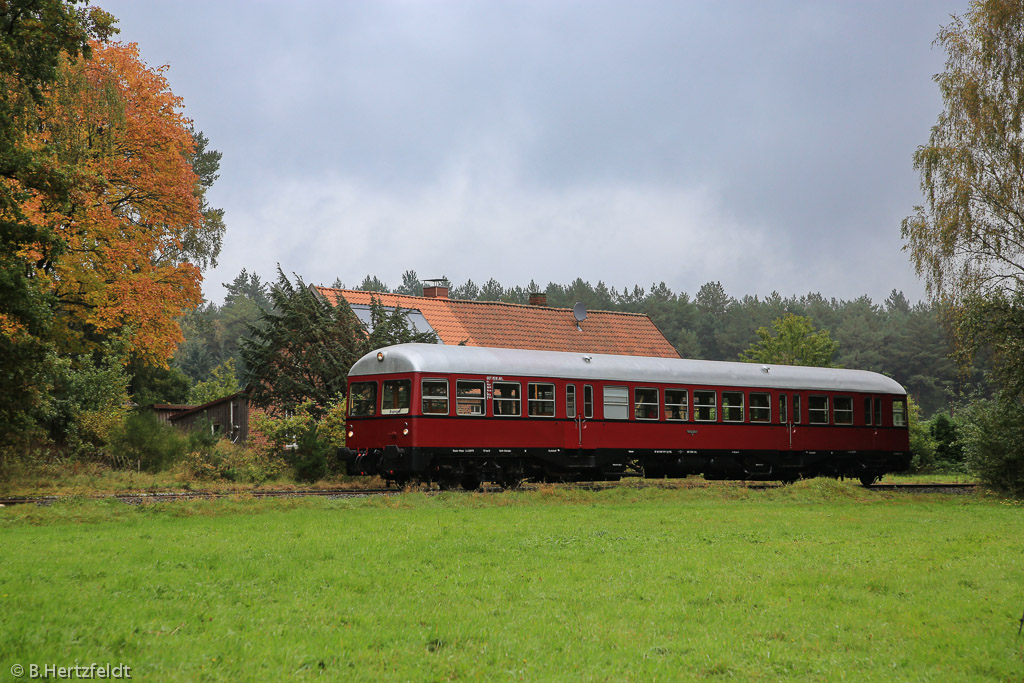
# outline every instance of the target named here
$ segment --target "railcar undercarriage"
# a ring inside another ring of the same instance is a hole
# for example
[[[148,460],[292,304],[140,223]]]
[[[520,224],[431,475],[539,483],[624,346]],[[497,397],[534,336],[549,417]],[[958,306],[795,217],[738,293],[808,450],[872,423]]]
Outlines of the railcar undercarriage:
[[[829,477],[858,479],[868,487],[886,473],[906,470],[909,466],[911,454],[903,452],[847,451],[709,451],[675,450],[469,449],[430,450],[388,446],[383,449],[360,451],[341,449],[349,475],[375,475],[400,486],[412,482],[436,483],[443,488],[477,489],[485,480],[506,488],[515,488],[525,481],[546,482],[616,481],[625,476],[641,476],[647,478],[679,478],[699,474],[710,480],[781,481],[789,484],[801,478]]]

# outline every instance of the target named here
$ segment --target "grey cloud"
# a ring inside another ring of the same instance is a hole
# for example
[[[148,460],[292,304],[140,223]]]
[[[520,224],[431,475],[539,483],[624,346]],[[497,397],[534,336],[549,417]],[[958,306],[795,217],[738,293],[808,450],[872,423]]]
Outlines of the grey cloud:
[[[345,267],[395,280],[405,268],[427,270],[416,262],[393,263],[358,231],[390,230],[408,247],[404,258],[435,252],[411,223],[424,211],[437,230],[461,236],[469,223],[495,223],[509,229],[558,231],[575,224],[573,216],[560,216],[557,198],[592,221],[593,237],[617,244],[621,253],[590,252],[587,272],[612,282],[666,280],[674,289],[695,292],[705,279],[721,279],[734,294],[820,290],[830,296],[854,297],[866,292],[879,300],[894,286],[917,298],[922,291],[900,249],[898,222],[919,199],[910,154],[925,138],[941,104],[929,77],[942,68],[942,55],[930,46],[939,25],[966,8],[965,0],[886,2],[352,2],[228,2],[111,0],[102,4],[122,19],[123,38],[138,41],[151,64],[171,63],[170,82],[225,160],[215,192],[229,213],[223,270],[268,257],[248,247],[268,238],[310,280],[332,280],[339,272],[304,272],[303,244],[333,215],[302,204],[301,193],[281,190],[333,180],[344,200],[328,199],[336,222],[321,231],[363,251],[344,254]],[[701,242],[716,270],[661,263],[664,273],[645,268],[642,242],[630,253],[616,240],[628,215],[600,222],[601,197],[615,190],[645,199],[667,215],[641,212],[660,235],[669,226],[730,225],[724,234],[768,235],[757,258],[728,255],[736,244]],[[458,254],[431,256],[430,268],[481,282],[502,267]],[[557,259],[543,259],[544,271],[507,279],[567,280],[579,274]],[[481,238],[481,255],[501,246],[504,259],[525,261],[537,255]],[[707,212],[673,199],[707,191]],[[273,228],[260,215],[295,221],[270,238],[262,233]],[[287,213],[274,203],[287,198],[296,204]],[[233,275],[219,272],[210,279],[220,283]],[[487,220],[488,206],[503,214]],[[421,197],[436,191],[435,205]]]

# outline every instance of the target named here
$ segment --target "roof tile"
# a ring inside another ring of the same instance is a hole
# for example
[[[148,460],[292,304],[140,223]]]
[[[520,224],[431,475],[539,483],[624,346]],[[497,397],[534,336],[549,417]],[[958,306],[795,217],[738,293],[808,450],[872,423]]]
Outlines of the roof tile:
[[[314,287],[326,300],[335,305],[341,296],[351,304],[369,304],[374,296],[385,306],[420,310],[445,345],[464,344],[474,346],[680,358],[679,354],[647,316],[643,314],[606,311],[589,311],[586,319],[577,327],[571,309],[553,308],[518,304],[422,297],[356,290]]]

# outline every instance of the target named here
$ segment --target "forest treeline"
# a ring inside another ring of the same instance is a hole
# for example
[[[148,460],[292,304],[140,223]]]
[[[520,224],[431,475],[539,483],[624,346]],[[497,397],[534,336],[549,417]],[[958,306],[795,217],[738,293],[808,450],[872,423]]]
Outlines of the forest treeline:
[[[912,303],[896,289],[880,304],[865,296],[850,300],[830,299],[819,293],[787,297],[778,294],[733,296],[718,282],[705,283],[692,298],[687,292],[675,292],[664,283],[615,289],[600,281],[595,286],[579,277],[568,284],[504,286],[492,278],[480,287],[471,280],[450,288],[450,298],[526,304],[532,291],[546,293],[548,306],[568,308],[581,301],[588,309],[646,313],[684,358],[735,361],[758,340],[757,330],[790,313],[808,318],[818,330],[827,330],[839,346],[832,362],[837,366],[881,372],[904,384],[926,416],[948,410],[955,401],[985,390],[981,372],[975,367],[962,368],[953,360],[951,340],[942,323],[942,311],[934,304]],[[244,270],[231,282],[224,285],[227,293],[222,304],[206,303],[183,318],[184,343],[180,346],[173,365],[183,376],[163,387],[162,403],[185,399],[191,383],[210,381],[215,370],[230,365],[241,379],[247,371],[240,350],[240,341],[247,336],[247,327],[258,324],[261,311],[270,310],[269,285],[257,275]],[[366,276],[356,289],[422,295],[422,284],[414,270],[406,271],[400,284],[392,287],[375,276]],[[138,396],[139,402],[155,402],[158,386],[138,386],[149,395]],[[340,278],[332,285],[345,287]]]

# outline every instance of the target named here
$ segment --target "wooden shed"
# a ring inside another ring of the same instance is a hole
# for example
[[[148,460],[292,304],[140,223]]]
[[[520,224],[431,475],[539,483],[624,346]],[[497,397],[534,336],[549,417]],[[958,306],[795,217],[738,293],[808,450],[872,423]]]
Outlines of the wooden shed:
[[[248,398],[244,391],[180,412],[169,415],[166,420],[171,424],[184,430],[192,429],[199,422],[204,420],[208,421],[213,432],[221,435],[235,443],[245,442],[249,435],[249,419]]]

